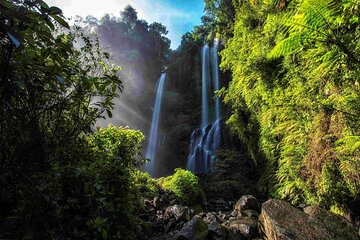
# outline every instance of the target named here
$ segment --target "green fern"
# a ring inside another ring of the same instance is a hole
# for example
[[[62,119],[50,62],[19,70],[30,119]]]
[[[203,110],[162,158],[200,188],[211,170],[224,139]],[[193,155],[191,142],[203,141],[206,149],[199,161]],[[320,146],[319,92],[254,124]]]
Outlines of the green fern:
[[[244,2],[237,10],[237,16],[234,27],[234,37],[227,41],[225,49],[221,52],[223,68],[230,70],[233,78],[224,92],[224,101],[231,106],[233,112],[227,123],[247,146],[260,152],[265,158],[265,170],[260,180],[274,197],[285,198],[297,202],[302,201],[311,204],[321,204],[327,207],[334,206],[343,206],[346,199],[359,197],[359,149],[358,136],[360,136],[360,85],[358,77],[360,72],[360,42],[357,40],[360,36],[357,17],[360,13],[360,2],[328,0],[310,0],[288,1],[280,9],[278,1]],[[248,113],[245,122],[240,112]]]

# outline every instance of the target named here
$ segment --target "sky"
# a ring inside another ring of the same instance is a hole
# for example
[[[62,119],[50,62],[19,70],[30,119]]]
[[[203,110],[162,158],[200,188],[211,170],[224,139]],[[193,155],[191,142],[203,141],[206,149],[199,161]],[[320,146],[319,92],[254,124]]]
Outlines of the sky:
[[[63,11],[65,16],[69,17],[78,15],[84,17],[90,15],[100,18],[106,13],[110,13],[118,17],[125,6],[129,4],[135,8],[138,13],[138,18],[146,20],[148,23],[159,22],[166,26],[169,32],[167,36],[171,41],[171,48],[175,49],[181,44],[181,36],[185,33],[192,30],[193,26],[201,24],[201,16],[203,15],[204,1],[202,0],[44,0],[51,6],[55,6],[60,7]]]

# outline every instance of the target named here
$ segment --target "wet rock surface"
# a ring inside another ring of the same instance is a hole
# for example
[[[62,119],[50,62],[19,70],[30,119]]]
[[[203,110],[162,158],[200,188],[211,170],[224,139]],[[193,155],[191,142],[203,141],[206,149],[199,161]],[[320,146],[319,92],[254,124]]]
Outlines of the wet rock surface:
[[[233,221],[231,221],[227,224],[227,228],[233,231],[242,235],[248,239],[252,239],[259,236],[258,224],[258,220],[251,218],[240,218]]]
[[[247,210],[253,210],[258,211],[260,210],[259,205],[257,200],[254,196],[250,195],[244,195],[246,196],[242,196],[236,203],[235,206],[235,210],[239,212],[241,212]]]
[[[359,235],[353,225],[345,219],[329,212],[316,206],[304,208],[304,212],[287,202],[278,200],[270,200],[264,203],[261,208],[256,198],[251,195],[246,195],[240,198],[236,203],[221,199],[209,201],[202,206],[203,212],[199,212],[200,208],[196,208],[198,212],[190,207],[181,205],[175,198],[172,192],[163,191],[159,196],[151,200],[144,200],[145,207],[145,212],[140,216],[146,223],[141,239],[162,240],[178,239],[179,240],[199,240],[203,239],[216,240],[234,240],[289,239],[320,239],[359,239]]]
[[[331,239],[360,239],[354,228],[350,223],[346,223],[346,220],[327,211],[318,207],[312,207],[304,212],[287,202],[279,200],[269,200],[262,205],[260,220],[265,239],[296,239],[301,240],[316,239],[320,240]]]
[[[191,220],[191,221],[185,224],[184,225],[182,229],[175,235],[175,239],[180,240],[191,240],[195,239],[200,240],[207,239],[208,233],[208,227],[206,223],[198,216],[194,216]]]

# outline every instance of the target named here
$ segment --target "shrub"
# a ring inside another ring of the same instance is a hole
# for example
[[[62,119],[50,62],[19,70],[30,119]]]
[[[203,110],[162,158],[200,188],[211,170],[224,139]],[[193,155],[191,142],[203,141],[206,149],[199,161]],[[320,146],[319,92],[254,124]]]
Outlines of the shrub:
[[[100,227],[92,231],[88,226],[109,224],[104,221],[104,213],[111,208],[108,204],[113,196],[105,196],[106,192],[124,192],[124,189],[116,190],[118,184],[129,189],[128,180],[119,183],[116,174],[131,171],[133,162],[131,156],[138,150],[136,145],[119,145],[117,149],[127,150],[125,155],[119,151],[110,156],[105,154],[85,140],[84,136],[91,133],[91,128],[99,117],[106,112],[110,117],[113,106],[113,99],[118,96],[118,89],[122,91],[122,83],[119,77],[119,68],[110,64],[110,55],[101,50],[99,42],[82,34],[75,29],[70,29],[59,8],[49,6],[42,0],[22,0],[16,1],[0,0],[0,7],[0,144],[0,238],[17,239],[71,239],[79,237],[86,239],[97,239],[98,232],[106,239],[107,232]],[[115,155],[122,156],[128,164],[121,172],[113,159]],[[124,142],[138,142],[140,137],[126,136]],[[126,204],[128,195],[120,196]],[[96,133],[88,138],[94,138],[101,133]],[[99,169],[99,173],[94,173],[95,169]],[[106,200],[100,203],[101,197]]]
[[[174,174],[165,178],[161,180],[161,186],[166,189],[173,191],[179,200],[183,203],[189,205],[194,205],[202,203],[204,199],[204,195],[199,184],[199,180],[197,176],[196,176],[190,171],[179,168],[175,170]]]
[[[88,203],[86,211],[88,216],[87,224],[90,228],[85,230],[93,238],[99,239],[101,237],[106,239],[108,235],[114,238],[122,238],[125,233],[130,238],[134,238],[139,229],[137,228],[139,220],[136,215],[140,205],[140,193],[138,187],[137,181],[139,173],[136,169],[137,163],[134,156],[140,153],[141,143],[144,138],[141,132],[120,127],[110,125],[106,128],[103,128],[89,136],[86,139],[90,149],[90,158],[82,160],[77,169],[80,179],[84,184],[84,194],[85,198]]]
[[[142,172],[138,170],[137,170],[133,172],[132,176],[134,179],[135,187],[140,190],[141,194],[141,196],[150,199],[154,198],[159,192],[159,185],[155,179],[151,177],[148,173]]]

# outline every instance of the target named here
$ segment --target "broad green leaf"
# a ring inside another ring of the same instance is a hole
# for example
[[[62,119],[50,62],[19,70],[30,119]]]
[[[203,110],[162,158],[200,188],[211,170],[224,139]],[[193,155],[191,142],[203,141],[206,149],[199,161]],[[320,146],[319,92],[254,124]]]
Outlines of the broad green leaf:
[[[112,115],[113,116],[111,111],[107,109],[106,111],[110,119],[111,117],[112,119]]]
[[[41,0],[36,0],[36,2],[38,2],[41,6],[42,7],[46,9],[50,9],[49,8],[48,4]]]
[[[62,10],[60,8],[53,6],[49,8],[49,14],[52,15],[57,15],[62,14]]]
[[[61,25],[66,28],[70,29],[70,27],[66,21],[62,18],[56,15],[52,16],[53,19]]]

